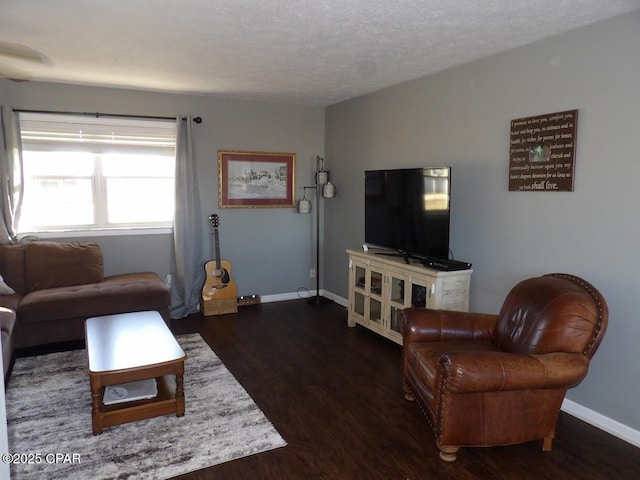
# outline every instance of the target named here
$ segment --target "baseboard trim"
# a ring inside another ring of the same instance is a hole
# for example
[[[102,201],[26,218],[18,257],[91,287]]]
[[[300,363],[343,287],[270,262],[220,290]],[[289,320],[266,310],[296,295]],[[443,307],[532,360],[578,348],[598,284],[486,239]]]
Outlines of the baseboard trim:
[[[316,290],[304,290],[304,295],[302,295],[298,292],[294,292],[261,296],[261,303],[270,303],[275,302],[292,300],[305,299],[316,295]]]
[[[333,293],[322,290],[321,289],[321,294],[325,297],[346,308],[348,307],[348,300],[334,294]]]
[[[592,410],[585,407],[571,400],[565,398],[561,407],[562,411],[627,442],[635,446],[640,448],[640,431],[634,429]]]
[[[261,303],[267,303],[283,301],[303,299],[314,297],[316,294],[316,290],[306,290],[305,288],[304,292],[294,292],[279,294],[261,296]],[[336,295],[321,289],[320,291],[320,295],[325,297],[346,308],[349,302],[345,299]]]

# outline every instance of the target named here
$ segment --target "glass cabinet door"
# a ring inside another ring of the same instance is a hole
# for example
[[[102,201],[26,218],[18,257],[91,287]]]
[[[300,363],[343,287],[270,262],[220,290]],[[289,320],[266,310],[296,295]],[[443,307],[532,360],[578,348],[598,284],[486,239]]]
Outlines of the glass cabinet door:
[[[410,305],[411,307],[422,308],[429,306],[429,286],[418,283],[411,283],[411,289],[410,296],[411,300]]]
[[[389,277],[389,304],[387,309],[389,317],[389,321],[388,328],[400,338],[400,327],[399,323],[401,310],[407,306],[407,287],[409,284],[407,277],[393,273],[391,273]]]
[[[358,264],[354,264],[354,283],[353,287],[354,293],[354,299],[353,312],[364,318],[365,314],[365,308],[366,276],[366,269]]]
[[[401,342],[402,341],[400,319],[401,321],[401,310],[411,307],[422,308],[430,306],[430,292],[428,279],[422,278],[418,279],[398,274],[391,273],[389,282],[390,288],[390,301],[387,310],[389,318],[388,323],[389,333]]]
[[[389,328],[393,331],[401,335],[400,326],[400,313],[402,309],[400,309],[394,306],[390,306],[390,323]]]
[[[353,262],[352,284],[353,296],[352,314],[356,316],[358,321],[364,324],[373,325],[378,325],[382,330],[383,326],[383,297],[384,277],[383,273],[366,265]]]
[[[382,293],[384,281],[383,273],[375,270],[370,270],[369,301],[369,307],[368,316],[371,321],[381,325],[383,324],[382,307]]]
[[[397,304],[404,306],[405,292],[405,284],[406,282],[404,277],[397,276],[395,275],[391,275],[390,280],[390,286],[391,290],[390,295],[391,302]]]

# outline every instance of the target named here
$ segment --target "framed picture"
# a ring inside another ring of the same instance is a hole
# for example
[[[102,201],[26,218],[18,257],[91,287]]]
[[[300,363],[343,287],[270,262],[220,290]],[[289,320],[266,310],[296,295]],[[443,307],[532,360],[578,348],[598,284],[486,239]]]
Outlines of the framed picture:
[[[219,193],[219,207],[224,208],[292,207],[294,206],[294,195],[295,153],[250,152],[246,151],[218,151]]]
[[[578,109],[568,111],[558,112],[516,119],[511,121],[509,168],[509,178],[508,183],[509,191],[546,191],[569,192],[574,191],[574,177],[576,154]]]

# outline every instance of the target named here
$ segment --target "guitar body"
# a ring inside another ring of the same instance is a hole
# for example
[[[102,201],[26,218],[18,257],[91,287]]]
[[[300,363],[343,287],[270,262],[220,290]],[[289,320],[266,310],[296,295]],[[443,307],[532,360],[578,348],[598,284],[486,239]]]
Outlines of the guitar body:
[[[221,271],[216,273],[216,261],[210,261],[205,264],[205,271],[206,279],[202,291],[202,297],[204,300],[232,298],[237,301],[237,286],[231,276],[232,267],[230,262],[226,260],[220,260]]]
[[[201,301],[201,305],[204,316],[207,316],[237,312],[237,287],[231,276],[232,269],[230,261],[220,259],[218,229],[219,223],[218,216],[214,214],[209,217],[215,242],[215,260],[207,262],[204,267],[206,276],[205,283],[202,289]]]

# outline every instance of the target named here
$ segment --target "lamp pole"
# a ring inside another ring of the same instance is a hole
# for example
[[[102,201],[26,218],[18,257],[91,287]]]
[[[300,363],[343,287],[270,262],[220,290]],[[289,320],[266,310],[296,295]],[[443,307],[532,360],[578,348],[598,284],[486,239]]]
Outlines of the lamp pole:
[[[320,295],[320,224],[320,185],[315,185],[316,193],[316,295],[308,299],[308,304],[318,305],[328,303],[328,300]]]
[[[329,300],[320,295],[320,201],[322,197],[333,198],[335,195],[335,186],[329,180],[329,172],[325,171],[323,166],[324,160],[321,156],[316,156],[315,186],[303,186],[303,198],[298,201],[297,207],[298,213],[308,213],[312,210],[310,201],[306,197],[306,189],[316,189],[316,239],[315,246],[316,250],[315,254],[316,258],[315,262],[316,290],[316,296],[308,298],[308,303],[317,305],[320,304],[329,303]]]

